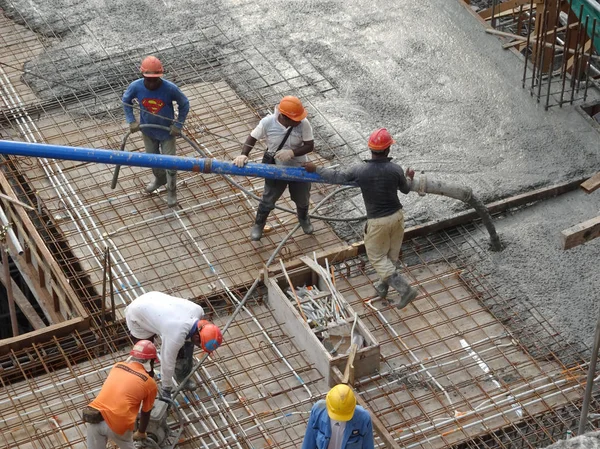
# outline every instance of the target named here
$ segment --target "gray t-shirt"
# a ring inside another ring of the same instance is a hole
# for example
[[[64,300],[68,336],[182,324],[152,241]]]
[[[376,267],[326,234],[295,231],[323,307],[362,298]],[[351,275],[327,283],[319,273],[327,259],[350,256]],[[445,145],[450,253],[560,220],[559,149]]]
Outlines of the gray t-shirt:
[[[331,437],[327,449],[342,449],[343,438],[347,422],[343,421],[337,421],[330,418],[331,430]]]

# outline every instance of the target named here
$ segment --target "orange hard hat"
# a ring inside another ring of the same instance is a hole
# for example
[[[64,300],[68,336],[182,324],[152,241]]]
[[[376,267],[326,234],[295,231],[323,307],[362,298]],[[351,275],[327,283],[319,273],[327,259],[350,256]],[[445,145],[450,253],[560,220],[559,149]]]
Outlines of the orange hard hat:
[[[279,102],[279,109],[280,113],[291,119],[295,121],[300,121],[307,117],[308,113],[301,103],[300,99],[294,96],[286,96]]]
[[[390,134],[386,128],[379,128],[371,133],[368,142],[368,147],[373,151],[383,151],[389,148],[395,141]]]
[[[162,77],[164,72],[163,66],[160,60],[153,56],[148,56],[142,60],[140,71],[144,77]]]
[[[221,331],[218,326],[215,325],[206,320],[198,320],[197,327],[200,338],[201,346],[205,352],[210,353],[215,350],[221,345],[223,338]]]
[[[152,342],[148,340],[140,340],[135,344],[130,352],[130,355],[135,358],[143,360],[152,360],[157,361],[157,353],[156,348]]]

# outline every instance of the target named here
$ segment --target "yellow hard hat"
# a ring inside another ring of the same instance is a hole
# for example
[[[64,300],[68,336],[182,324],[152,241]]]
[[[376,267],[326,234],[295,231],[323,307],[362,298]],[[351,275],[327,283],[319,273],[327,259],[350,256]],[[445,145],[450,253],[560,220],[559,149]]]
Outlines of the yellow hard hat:
[[[356,405],[356,399],[353,391],[348,385],[342,384],[338,384],[329,391],[326,397],[326,405],[329,417],[334,420],[339,421],[348,421],[352,419]]]

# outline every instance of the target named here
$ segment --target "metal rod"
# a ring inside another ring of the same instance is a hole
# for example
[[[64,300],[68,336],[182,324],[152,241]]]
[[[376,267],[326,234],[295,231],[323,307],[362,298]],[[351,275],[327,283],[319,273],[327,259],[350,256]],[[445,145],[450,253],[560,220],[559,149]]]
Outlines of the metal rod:
[[[550,95],[552,82],[554,64],[555,54],[556,41],[557,31],[559,24],[559,16],[560,12],[557,10],[556,18],[553,33],[554,39],[552,40],[551,59],[549,67],[548,80],[548,86],[546,96],[545,110],[548,110],[549,106]]]
[[[600,314],[599,312],[597,321],[593,346],[592,350],[590,363],[588,371],[584,395],[579,424],[578,435],[581,435],[585,433],[586,424],[592,392],[597,362],[598,353],[600,346]]]
[[[589,75],[591,64],[593,51],[594,47],[594,43],[596,28],[597,18],[594,18],[592,26],[592,31],[590,39],[591,39],[591,44],[590,46],[586,69],[586,80],[584,94],[584,102],[587,98],[588,89],[589,85]]]
[[[18,325],[16,311],[13,293],[12,288],[12,279],[10,273],[9,263],[8,250],[6,243],[2,243],[0,246],[0,250],[2,251],[2,259],[5,283],[5,286],[7,297],[13,337],[15,337],[19,335]]]
[[[531,12],[533,8],[533,0],[530,0],[529,13],[528,25],[527,36],[527,42],[525,50],[525,60],[523,74],[522,87],[525,88],[526,80],[527,69],[529,54],[529,49],[532,31],[531,33],[531,27],[533,14]]]
[[[104,253],[103,266],[103,281],[102,285],[101,306],[101,325],[104,326],[104,320],[105,310],[106,306],[105,305],[106,295],[107,273],[107,257],[108,253],[107,252],[108,248],[106,248]]]
[[[546,49],[547,26],[549,18],[549,12],[550,11],[546,10],[544,15],[544,19],[542,33],[544,37],[544,40],[540,57],[540,66],[538,72],[538,82],[537,89],[538,87],[536,98],[538,103],[540,102],[544,71],[544,62]],[[550,70],[550,77],[551,75],[551,68]]]
[[[561,96],[560,94],[559,106],[561,109],[564,102],[564,95],[566,84],[567,70],[568,58],[568,54],[567,49],[569,49],[571,34],[572,33],[571,28],[572,0],[569,0],[569,11],[568,11],[566,28],[565,41],[564,45],[565,49],[563,55],[562,74],[561,72],[562,79]]]
[[[579,56],[580,44],[582,37],[582,33],[584,33],[582,21],[583,15],[583,3],[580,8],[580,12],[578,20],[579,24],[576,42],[575,52],[573,56],[573,63],[571,67],[571,80],[570,84],[571,90],[570,100],[570,104],[572,104],[574,100],[575,89],[577,72],[577,68],[579,60]]]
[[[0,220],[1,224],[5,227],[8,238],[12,244],[16,251],[18,255],[22,255],[24,251],[13,229],[11,224],[10,224],[6,215],[2,207],[0,207]]]

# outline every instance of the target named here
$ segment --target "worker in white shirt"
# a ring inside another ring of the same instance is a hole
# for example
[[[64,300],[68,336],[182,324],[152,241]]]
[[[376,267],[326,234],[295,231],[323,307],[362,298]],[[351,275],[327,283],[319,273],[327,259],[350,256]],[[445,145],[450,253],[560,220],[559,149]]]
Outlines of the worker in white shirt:
[[[125,314],[127,326],[134,340],[153,340],[157,334],[161,337],[160,359],[161,363],[161,395],[170,399],[173,388],[173,375],[179,383],[190,373],[193,367],[193,354],[194,346],[200,347],[209,354],[222,344],[222,334],[220,328],[204,319],[204,312],[202,307],[186,299],[170,296],[160,292],[148,292],[135,299],[125,310]],[[198,385],[190,378],[183,388],[185,390],[195,390]]]

